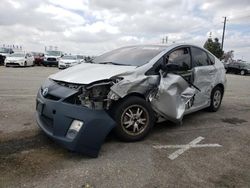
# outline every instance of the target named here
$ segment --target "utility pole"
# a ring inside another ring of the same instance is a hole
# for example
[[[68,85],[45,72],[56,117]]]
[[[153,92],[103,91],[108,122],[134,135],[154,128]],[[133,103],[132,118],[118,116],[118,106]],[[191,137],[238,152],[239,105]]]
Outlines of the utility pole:
[[[221,49],[223,50],[224,40],[225,30],[227,18],[225,16],[224,18],[224,23],[223,28],[222,41]]]

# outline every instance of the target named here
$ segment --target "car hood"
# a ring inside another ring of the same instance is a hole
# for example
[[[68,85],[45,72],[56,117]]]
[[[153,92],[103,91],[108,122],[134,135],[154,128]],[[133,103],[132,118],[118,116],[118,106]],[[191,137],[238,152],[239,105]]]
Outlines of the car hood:
[[[83,63],[59,72],[48,77],[54,80],[67,82],[71,83],[82,84],[88,84],[99,80],[108,79],[119,74],[129,72],[134,70],[137,68],[134,66],[122,66],[106,64],[99,64]]]
[[[6,59],[10,61],[15,61],[22,60],[26,59],[23,57],[7,57]]]
[[[65,59],[61,59],[60,62],[63,63],[74,63],[78,61],[76,60],[72,60],[68,59],[70,60]]]

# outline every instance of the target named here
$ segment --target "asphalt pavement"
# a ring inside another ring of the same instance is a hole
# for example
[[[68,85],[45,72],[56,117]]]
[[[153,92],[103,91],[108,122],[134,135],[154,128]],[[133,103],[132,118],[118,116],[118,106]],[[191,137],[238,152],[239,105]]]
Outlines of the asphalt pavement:
[[[58,72],[57,68],[49,67],[8,68],[1,66],[0,71],[0,187],[51,187],[55,188],[70,187],[105,187],[109,188],[116,187],[150,188],[173,187],[250,187],[250,76],[244,76],[229,74],[227,76],[228,82],[221,108],[218,112],[213,113],[203,110],[184,117],[183,125],[178,125],[168,122],[157,124],[147,138],[141,142],[129,143],[122,143],[110,134],[103,145],[98,158],[90,158],[86,156],[68,151],[55,143],[43,134],[37,126],[35,120],[35,101],[37,90],[48,75]]]

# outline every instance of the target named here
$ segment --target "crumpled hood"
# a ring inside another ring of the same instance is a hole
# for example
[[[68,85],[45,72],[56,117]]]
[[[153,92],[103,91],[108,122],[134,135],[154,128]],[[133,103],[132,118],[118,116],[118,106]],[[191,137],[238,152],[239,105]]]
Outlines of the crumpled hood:
[[[99,64],[83,63],[64,70],[50,76],[48,77],[54,80],[62,81],[71,83],[82,84],[88,84],[99,80],[108,79],[119,74],[127,72],[132,71],[137,67],[133,66],[122,66],[106,64]]]

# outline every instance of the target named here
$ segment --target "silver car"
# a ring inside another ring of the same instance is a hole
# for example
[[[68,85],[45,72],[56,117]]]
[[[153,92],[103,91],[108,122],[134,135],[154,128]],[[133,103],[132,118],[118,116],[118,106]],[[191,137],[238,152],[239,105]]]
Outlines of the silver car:
[[[216,57],[206,50],[197,46],[186,44],[175,44],[170,46],[154,45],[148,45],[130,46],[117,49],[99,56],[89,62],[72,67],[50,76],[41,87],[38,92],[37,99],[37,120],[38,124],[46,134],[70,150],[78,151],[91,156],[97,156],[102,143],[109,132],[113,130],[117,137],[124,141],[137,141],[143,139],[150,131],[156,122],[168,120],[178,123],[182,123],[183,116],[205,108],[214,112],[218,110],[221,104],[226,84],[225,70],[223,65]]]

